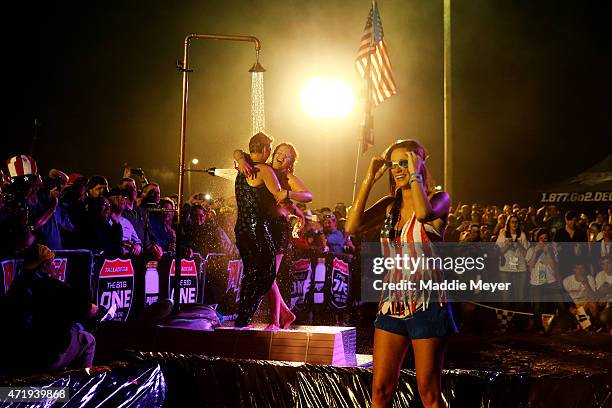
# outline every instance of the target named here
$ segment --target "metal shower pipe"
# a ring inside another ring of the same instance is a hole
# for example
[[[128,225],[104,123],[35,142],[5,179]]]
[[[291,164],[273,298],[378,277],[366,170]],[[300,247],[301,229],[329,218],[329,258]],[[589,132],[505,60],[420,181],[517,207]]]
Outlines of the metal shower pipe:
[[[178,193],[177,223],[180,227],[182,220],[182,212],[184,188],[186,129],[187,113],[189,73],[193,71],[189,68],[189,53],[190,45],[192,40],[212,40],[231,41],[252,42],[255,44],[256,58],[256,64],[258,63],[261,46],[260,40],[254,36],[207,34],[197,34],[193,33],[187,35],[184,40],[184,52],[183,59],[178,68],[183,73],[182,84],[182,104],[180,134],[179,170]],[[174,305],[175,311],[180,309],[180,292],[181,256],[182,238],[179,232],[176,239],[175,266]]]

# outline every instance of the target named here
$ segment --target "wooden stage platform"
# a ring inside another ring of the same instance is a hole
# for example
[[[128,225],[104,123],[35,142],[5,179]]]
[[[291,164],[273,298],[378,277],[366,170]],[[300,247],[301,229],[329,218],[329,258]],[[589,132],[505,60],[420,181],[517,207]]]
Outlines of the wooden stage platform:
[[[252,328],[246,329],[238,329],[231,327],[220,327],[215,330],[213,336],[223,344],[231,345],[231,351],[232,357],[280,361],[285,361],[342,366],[356,366],[356,329],[352,327],[306,326],[297,326],[287,330],[264,330],[265,325],[256,325]]]
[[[295,326],[288,330],[265,330],[265,325],[255,325],[249,328],[219,327],[214,330],[197,330],[157,325],[138,325],[121,323],[117,324],[111,323],[100,328],[97,337],[97,354],[100,361],[116,358],[117,354],[125,350],[183,353],[194,353],[210,356],[245,359],[267,360],[354,367],[366,365],[370,362],[368,356],[360,356],[358,364],[356,352],[356,329],[352,327],[308,326]]]

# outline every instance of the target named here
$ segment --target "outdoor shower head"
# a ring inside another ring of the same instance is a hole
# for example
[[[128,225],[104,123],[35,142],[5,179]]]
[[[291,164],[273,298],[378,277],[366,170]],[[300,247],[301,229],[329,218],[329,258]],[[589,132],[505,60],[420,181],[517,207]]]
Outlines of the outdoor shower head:
[[[254,73],[266,72],[266,71],[263,67],[258,60],[257,60],[249,70],[249,72]]]

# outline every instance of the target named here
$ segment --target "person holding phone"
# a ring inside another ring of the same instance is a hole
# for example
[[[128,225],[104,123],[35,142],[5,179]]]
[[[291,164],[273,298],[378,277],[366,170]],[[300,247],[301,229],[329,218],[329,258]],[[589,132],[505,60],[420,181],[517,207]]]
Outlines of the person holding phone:
[[[502,292],[502,299],[505,303],[510,301],[521,302],[528,300],[527,285],[529,278],[526,259],[526,254],[529,244],[525,233],[521,230],[520,221],[518,215],[512,214],[506,220],[505,227],[501,229],[496,241],[498,247],[501,253],[499,270],[500,272],[500,281],[510,283],[510,291],[506,291]]]

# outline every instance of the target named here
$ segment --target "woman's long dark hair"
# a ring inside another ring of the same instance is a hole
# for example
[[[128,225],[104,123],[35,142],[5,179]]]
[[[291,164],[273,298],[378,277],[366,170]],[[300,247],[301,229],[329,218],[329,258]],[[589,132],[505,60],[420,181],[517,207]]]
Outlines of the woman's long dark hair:
[[[389,239],[394,240],[398,235],[397,234],[402,232],[396,230],[395,227],[398,223],[401,209],[402,197],[402,190],[398,189],[395,195],[393,203],[390,214],[391,214],[391,228],[389,232]]]
[[[402,190],[396,188],[396,184],[392,174],[389,171],[389,178],[390,192],[394,199],[391,211],[392,231],[391,229],[389,239],[395,239],[396,235],[395,227],[399,220],[402,201]],[[399,148],[404,148],[410,151],[417,153],[424,162],[427,157],[425,149],[418,141],[411,139],[407,139],[405,140],[399,140],[391,145],[383,152],[383,156],[386,162],[390,160],[391,155],[393,151]],[[426,192],[428,195],[435,190],[435,182],[425,165],[425,163],[422,164],[421,171]]]
[[[280,147],[284,146],[290,149],[292,153],[293,159],[288,169],[289,172],[293,173],[294,171],[294,167],[297,162],[299,156],[297,150],[293,144],[289,142],[282,142],[276,146],[271,156],[271,161],[273,160],[277,152]],[[269,164],[272,165],[272,162]]]
[[[514,218],[516,218],[518,223],[517,230],[517,240],[519,239],[522,233],[520,225],[520,220],[518,216],[514,214],[511,214],[507,219],[505,225],[505,234],[506,238],[511,238],[510,225],[510,221]]]
[[[538,242],[539,237],[542,235],[548,235],[550,241],[550,234],[548,229],[543,227],[537,229],[533,232],[533,236],[532,241],[534,242]]]
[[[418,141],[410,139],[398,140],[387,148],[383,153],[383,155],[385,162],[389,161],[392,153],[395,149],[403,148],[416,153],[425,162],[428,156],[423,146]],[[435,182],[424,162],[421,168],[421,173],[426,191],[427,195],[435,190]],[[389,172],[390,194],[395,196],[396,184],[391,172]]]

